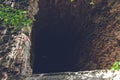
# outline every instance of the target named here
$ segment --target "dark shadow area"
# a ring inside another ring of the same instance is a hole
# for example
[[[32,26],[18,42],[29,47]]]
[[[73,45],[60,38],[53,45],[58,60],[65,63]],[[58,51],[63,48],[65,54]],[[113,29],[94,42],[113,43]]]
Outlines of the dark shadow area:
[[[73,67],[71,67],[73,64],[73,47],[72,40],[71,36],[70,36],[65,33],[60,32],[48,31],[41,31],[38,36],[38,37],[35,38],[38,39],[34,41],[36,41],[35,54],[34,53],[35,57],[34,62],[33,73],[37,73],[41,72],[42,73],[53,72],[68,71]]]
[[[84,20],[80,18],[86,18],[86,14],[80,15],[83,17],[77,17],[70,14],[70,10],[69,8],[64,12],[63,13],[59,10],[54,7],[55,8],[51,8],[48,6],[50,8],[40,9],[40,10],[36,16],[35,15],[36,20],[32,29],[31,38],[32,43],[31,52],[31,61],[33,72],[33,74],[41,73],[60,72],[73,71],[84,70],[84,66],[88,59],[88,54],[89,50],[87,50],[86,46],[86,41],[88,41],[87,35],[92,32],[92,28],[83,28],[88,26],[90,25],[86,23],[88,18]],[[82,21],[85,23],[79,23]],[[84,24],[83,26],[81,25]],[[91,32],[86,32],[89,31]],[[86,50],[86,52],[84,51]]]
[[[74,45],[71,29],[71,20],[67,20],[67,16],[64,18],[63,19],[53,13],[45,14],[45,16],[48,16],[42,19],[42,16],[40,16],[41,20],[39,22],[35,22],[35,24],[32,33],[32,45],[34,57],[33,68],[33,73],[41,73],[58,72],[73,71],[74,65],[73,67],[75,60],[74,58],[75,54],[73,54],[74,50]]]
[[[117,21],[113,23],[116,19],[117,13],[116,15],[117,12],[114,13],[114,8],[111,7],[119,4],[119,1],[100,0],[96,0],[94,5],[90,5],[91,0],[73,0],[75,1],[71,2],[68,0],[40,0],[38,8],[39,8],[39,12],[35,15],[35,19],[36,19],[32,28],[31,39],[32,43],[31,50],[31,65],[33,70],[33,74],[56,72],[77,71],[89,70],[104,69],[109,69],[113,62],[113,61],[118,60],[115,55],[114,57],[112,54],[117,54],[116,49],[116,39],[114,33],[120,28],[116,25]],[[32,7],[31,14],[33,15],[36,10]],[[111,13],[112,8],[113,12]],[[35,4],[36,6],[36,3],[32,3]],[[115,49],[115,53],[114,52]]]

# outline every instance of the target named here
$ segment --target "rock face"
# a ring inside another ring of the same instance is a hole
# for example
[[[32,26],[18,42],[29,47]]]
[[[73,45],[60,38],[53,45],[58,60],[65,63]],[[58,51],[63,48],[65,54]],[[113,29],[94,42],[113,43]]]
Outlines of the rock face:
[[[2,21],[0,20],[0,24],[1,26],[0,26],[0,80],[12,80],[15,79],[15,80],[17,79],[20,80],[20,79],[23,80],[22,78],[24,78],[24,76],[28,76],[32,74],[32,71],[30,66],[30,46],[31,46],[31,41],[30,41],[30,38],[29,35],[27,35],[22,31],[23,29],[21,31],[18,30],[18,31],[15,31],[14,28],[11,27],[7,25],[1,25],[1,23]],[[13,3],[14,3],[14,1],[11,2],[11,0],[6,0],[3,2],[3,0],[2,1],[0,1],[1,4],[3,3],[4,5],[6,5],[6,6],[11,6],[11,7],[14,7],[15,6],[16,8],[19,8],[19,5],[23,6],[23,7],[21,7],[23,9],[23,8],[26,9],[27,7],[26,7],[29,4],[25,3],[26,2],[26,0],[24,0],[25,2],[22,3],[19,3],[17,0],[15,5]],[[26,6],[23,6],[23,3],[25,3],[24,5],[26,5]],[[12,4],[14,5],[12,6]],[[30,32],[27,32],[30,33]],[[19,4],[18,3],[19,3]],[[22,5],[21,4],[22,4]],[[21,76],[22,75],[22,76]]]
[[[0,65],[0,79],[7,80],[18,77],[19,78],[18,76],[22,75],[26,76],[31,75],[32,72],[30,66],[30,59],[29,61],[30,53],[30,47],[31,43],[28,37],[29,36],[24,35],[26,34],[21,33],[15,34],[17,35],[13,34],[8,34],[6,32],[7,32],[10,32],[8,31],[5,32],[6,34],[4,34],[1,38],[1,40],[4,40],[2,41],[1,42],[2,45],[2,42],[5,42],[4,37],[8,38],[5,40],[9,40],[10,41],[5,43],[7,44],[3,43],[3,45],[4,46],[0,46],[4,49],[4,51],[8,51],[3,53],[3,49],[2,51],[1,49]],[[5,77],[6,75],[6,79],[4,79]],[[7,37],[6,35],[7,34],[8,35]]]
[[[26,80],[120,80],[120,76],[118,75],[120,75],[120,71],[116,71],[102,70],[97,70],[93,71],[86,71],[74,72],[70,72],[56,73],[42,74],[38,75],[40,74],[36,75],[38,74],[35,75],[35,74],[30,77],[26,78]]]
[[[32,31],[30,37],[26,35],[22,32],[16,33],[10,31],[11,29],[3,27],[0,27],[0,79],[3,80],[16,80],[16,79],[20,80],[24,80],[26,76],[30,76],[32,74],[32,70],[34,74],[30,77],[26,78],[28,80],[34,80],[38,79],[45,80],[67,80],[65,79],[72,80],[79,80],[80,78],[84,80],[86,79],[90,80],[103,80],[101,79],[107,80],[113,78],[114,75],[119,75],[120,73],[116,71],[115,71],[113,75],[109,76],[107,78],[103,75],[106,71],[105,72],[104,70],[102,75],[102,71],[79,72],[71,73],[67,73],[64,71],[73,71],[88,70],[105,69],[109,69],[114,62],[116,61],[120,61],[120,24],[119,26],[120,17],[119,12],[120,14],[120,1],[118,0],[93,0],[95,1],[95,5],[91,5],[89,4],[91,0],[76,0],[73,2],[71,2],[67,0],[30,0],[30,5],[28,9],[29,11],[29,16],[36,19],[32,27]],[[35,74],[44,73],[48,73],[51,72],[62,72],[64,73],[46,74],[41,74],[37,76],[39,77],[34,78]],[[112,72],[111,71],[107,71],[105,75],[106,75]],[[113,80],[119,80],[119,77],[115,77],[115,79]],[[98,77],[94,77],[97,76],[98,74]],[[85,77],[84,76],[87,76],[85,79]]]

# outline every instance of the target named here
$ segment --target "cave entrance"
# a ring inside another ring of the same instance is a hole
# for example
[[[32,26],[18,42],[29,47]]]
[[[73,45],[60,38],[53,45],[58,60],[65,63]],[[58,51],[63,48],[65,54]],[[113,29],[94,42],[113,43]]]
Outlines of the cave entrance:
[[[31,35],[32,47],[32,54],[31,58],[33,62],[32,63],[33,74],[41,73],[60,72],[73,71],[77,71],[81,69],[81,66],[84,67],[83,63],[84,64],[85,64],[88,58],[87,57],[85,52],[84,54],[86,39],[86,35],[88,34],[90,34],[83,29],[79,29],[81,28],[85,28],[80,26],[82,24],[78,22],[80,22],[84,20],[80,18],[84,18],[84,15],[85,17],[87,13],[86,13],[80,16],[83,16],[79,18],[70,14],[70,9],[66,9],[66,11],[62,13],[61,11],[55,8],[52,8],[48,6],[49,7],[44,9],[42,8],[35,17],[36,20],[33,26]],[[77,30],[79,32],[76,34]],[[89,28],[88,30],[90,31]],[[82,62],[83,64],[80,63]],[[75,20],[76,19],[78,20]]]
[[[33,73],[40,73],[38,72],[42,73],[57,72],[66,71],[70,71],[72,67],[73,63],[73,57],[74,59],[73,50],[72,37],[67,34],[66,32],[62,32],[50,31],[43,30],[36,34],[38,36],[35,39],[35,43],[34,43],[36,47],[35,46],[35,51],[34,51],[35,53],[33,69]]]
[[[64,19],[56,18],[56,19],[52,16],[47,18],[49,18],[49,20],[44,22],[44,24],[40,22],[38,25],[38,23],[36,24],[35,22],[35,28],[33,28],[32,37],[32,44],[34,51],[33,49],[34,56],[33,69],[33,73],[44,73],[55,72],[59,72],[72,71],[74,67],[73,64],[74,66],[74,56],[76,56],[72,53],[74,53],[74,44],[72,34],[70,27],[71,27],[70,22],[70,21],[64,23],[65,20]],[[40,23],[44,25],[47,24],[49,25],[47,26],[41,26],[39,25]]]
[[[31,49],[31,61],[33,72],[33,74],[42,73],[58,72],[75,71],[89,70],[102,69],[106,69],[110,68],[110,67],[115,60],[119,60],[119,58],[115,58],[118,52],[116,52],[117,47],[119,47],[118,44],[117,35],[118,37],[117,29],[118,27],[114,28],[115,32],[113,30],[112,32],[113,28],[111,25],[117,26],[116,23],[112,24],[111,22],[114,22],[114,17],[110,18],[112,17],[110,16],[114,14],[110,12],[112,10],[111,6],[108,6],[109,2],[104,0],[102,1],[96,1],[95,6],[90,6],[90,1],[84,0],[76,0],[72,3],[67,0],[40,0],[39,5],[39,10],[38,12],[35,16],[36,21],[34,23],[32,28],[31,39],[32,44]],[[111,56],[114,52],[114,50],[116,55],[112,56]],[[114,2],[110,2],[110,4],[114,4]],[[112,37],[115,36],[117,37]]]

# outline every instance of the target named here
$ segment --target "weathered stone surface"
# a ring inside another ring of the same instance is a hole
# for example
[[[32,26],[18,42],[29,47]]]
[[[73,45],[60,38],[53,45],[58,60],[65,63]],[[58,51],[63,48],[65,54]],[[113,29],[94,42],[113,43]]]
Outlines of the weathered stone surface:
[[[8,36],[8,39],[5,39],[9,41],[9,42],[2,44],[4,46],[0,48],[3,48],[3,50],[1,50],[0,57],[0,79],[4,79],[4,77],[7,78],[4,80],[8,80],[7,79],[10,80],[10,79],[13,80],[13,78],[15,79],[20,77],[17,76],[23,75],[28,76],[26,75],[30,75],[32,71],[31,70],[30,65],[30,61],[29,59],[30,55],[29,50],[30,52],[30,47],[31,43],[28,36],[23,33],[17,33],[19,34],[14,35],[16,34],[10,34],[12,35]],[[3,37],[7,35],[3,35],[0,37],[3,41],[0,42],[4,42],[3,38],[5,38]],[[9,51],[7,51],[7,49],[12,49]],[[6,51],[8,52],[3,52]],[[10,39],[11,38],[13,39]],[[2,55],[3,54],[5,55]]]
[[[24,76],[26,76],[31,75],[32,71],[30,67],[30,50],[31,42],[29,37],[29,33],[30,33],[28,30],[28,35],[27,35],[22,31],[23,29],[20,31],[19,30],[17,31],[13,29],[15,28],[11,27],[7,26],[9,25],[1,25],[2,20],[0,20],[0,26],[1,24],[0,29],[0,80],[14,80],[18,79],[19,80],[23,80]],[[0,1],[0,3],[5,5],[7,6],[11,6],[13,2],[14,4],[15,2],[15,6],[12,6],[18,9],[22,9],[26,10],[28,7],[28,1],[30,0],[18,1],[14,1],[16,2],[9,0],[4,0]]]
[[[42,11],[37,14],[36,22],[35,22],[37,26],[41,25],[43,29],[47,25],[47,30],[51,30],[55,27],[56,29],[56,19],[61,24],[58,19],[59,18],[61,19],[66,26],[61,26],[63,27],[58,28],[58,32],[60,28],[63,32],[65,27],[66,27],[66,32],[67,30],[71,30],[68,32],[71,32],[74,45],[75,53],[74,51],[76,61],[74,66],[73,69],[83,70],[100,69],[106,69],[110,68],[114,61],[120,61],[120,27],[119,23],[120,19],[119,12],[120,14],[120,1],[118,0],[95,0],[96,2],[95,6],[90,6],[89,3],[92,0],[75,0],[75,2],[71,3],[65,0],[30,0],[29,13],[29,17],[34,18],[34,14],[35,16],[38,11]],[[25,76],[30,76],[32,72],[29,61],[32,60],[34,53],[31,53],[31,58],[29,53],[31,42],[28,36],[24,34],[21,33],[17,35],[8,32],[7,28],[6,28],[2,30],[0,26],[0,45],[1,43],[0,50],[0,79],[3,80],[25,80]],[[78,72],[56,73],[46,74],[34,75],[34,74],[30,77],[26,78],[26,80],[81,80],[118,80],[120,79],[119,75],[120,75],[119,71],[86,71],[84,72],[80,71],[82,72]],[[71,57],[68,61],[68,62],[72,63]],[[36,28],[35,33],[38,29],[38,33],[40,32],[38,28],[37,30]],[[37,27],[33,25],[33,29]],[[69,58],[67,56],[65,59]],[[54,19],[54,21],[50,21]],[[63,57],[62,55],[61,60]],[[32,61],[31,64],[33,65]]]
[[[55,73],[41,74],[34,74],[30,77],[26,78],[26,80],[120,80],[120,71],[116,71],[104,70],[96,70],[92,71],[86,71],[72,72],[67,72]]]

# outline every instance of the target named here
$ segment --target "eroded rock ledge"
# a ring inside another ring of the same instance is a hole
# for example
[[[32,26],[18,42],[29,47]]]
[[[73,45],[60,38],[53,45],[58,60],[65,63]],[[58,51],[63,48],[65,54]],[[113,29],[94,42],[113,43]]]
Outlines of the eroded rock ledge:
[[[26,80],[120,80],[120,76],[118,75],[120,75],[120,71],[116,71],[104,70],[94,70],[92,71],[86,71],[72,72],[68,72],[54,73],[40,74],[34,74],[30,77],[26,78]]]

